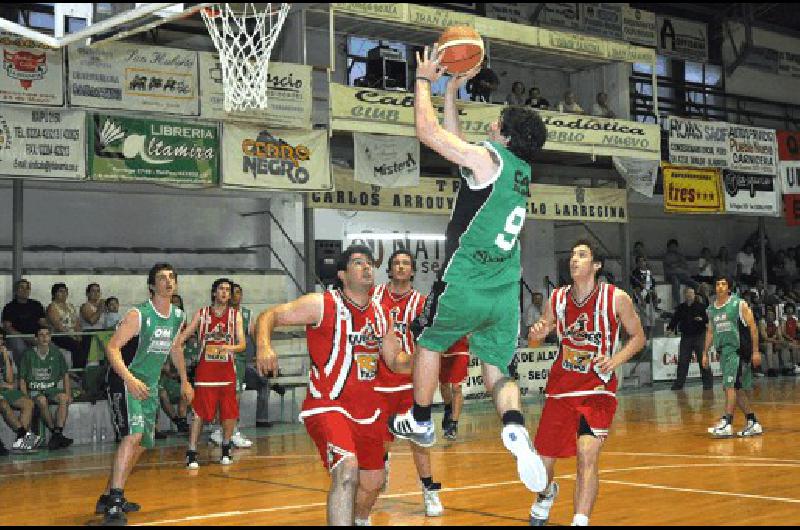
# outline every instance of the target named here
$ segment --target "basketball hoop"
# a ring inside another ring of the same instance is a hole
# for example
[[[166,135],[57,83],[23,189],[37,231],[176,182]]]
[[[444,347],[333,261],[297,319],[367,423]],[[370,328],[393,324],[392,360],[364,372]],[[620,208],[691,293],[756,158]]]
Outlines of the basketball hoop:
[[[202,10],[201,13],[214,43],[219,53],[224,93],[224,108],[226,112],[254,109],[263,109],[267,108],[268,66],[272,50],[290,8],[290,3],[274,3],[258,4],[249,3],[245,4],[215,4]]]

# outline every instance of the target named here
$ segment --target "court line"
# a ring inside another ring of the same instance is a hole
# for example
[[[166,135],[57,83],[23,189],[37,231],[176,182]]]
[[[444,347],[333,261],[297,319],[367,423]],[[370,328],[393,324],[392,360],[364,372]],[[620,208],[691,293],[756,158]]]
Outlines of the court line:
[[[777,497],[749,494],[696,489],[688,488],[682,488],[649,484],[636,483],[623,481],[600,479],[601,483],[639,487],[647,489],[655,489],[680,492],[685,493],[698,493],[719,496],[725,496],[742,498],[800,504],[800,499]]]

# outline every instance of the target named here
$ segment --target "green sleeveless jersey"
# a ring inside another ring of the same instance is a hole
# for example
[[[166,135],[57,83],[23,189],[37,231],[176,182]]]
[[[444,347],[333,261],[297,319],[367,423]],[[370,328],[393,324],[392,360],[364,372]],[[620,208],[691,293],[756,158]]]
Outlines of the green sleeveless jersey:
[[[169,315],[165,317],[159,314],[154,307],[151,301],[147,301],[134,307],[140,313],[140,328],[138,338],[138,345],[134,356],[128,367],[131,373],[136,377],[152,388],[157,386],[163,365],[169,355],[171,347],[179,332],[185,320],[184,312],[178,307],[171,305]]]
[[[500,143],[484,142],[484,146],[490,151],[499,164],[498,174],[491,183],[479,186],[475,184],[470,171],[462,167],[462,174],[466,181],[460,188],[452,216],[447,228],[445,249],[446,258],[441,280],[449,283],[468,284],[485,288],[517,282],[521,279],[520,248],[518,238],[526,218],[528,200],[530,196],[531,172],[530,165],[518,158]]]
[[[249,333],[249,329],[250,323],[252,316],[251,310],[247,308],[241,307],[239,310],[242,316],[244,332],[245,334],[245,338],[247,339]]]
[[[741,299],[736,295],[731,295],[728,301],[721,307],[717,307],[715,303],[711,303],[707,310],[709,323],[712,327],[714,348],[719,352],[723,349],[731,349],[738,350],[740,343],[740,305]]]

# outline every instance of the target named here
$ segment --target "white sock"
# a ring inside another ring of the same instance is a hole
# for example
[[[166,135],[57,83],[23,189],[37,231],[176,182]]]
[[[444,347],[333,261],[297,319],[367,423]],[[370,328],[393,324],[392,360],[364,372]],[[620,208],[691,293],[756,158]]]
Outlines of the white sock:
[[[365,519],[361,519],[357,518],[354,521],[355,526],[371,526],[371,522],[369,518]]]
[[[573,518],[573,520],[571,526],[589,526],[589,517],[581,514],[575,514]]]

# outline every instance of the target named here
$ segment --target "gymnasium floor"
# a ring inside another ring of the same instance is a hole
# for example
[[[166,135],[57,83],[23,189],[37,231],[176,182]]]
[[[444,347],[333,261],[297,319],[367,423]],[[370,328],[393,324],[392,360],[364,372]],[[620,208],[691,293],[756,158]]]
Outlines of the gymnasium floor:
[[[721,414],[723,399],[718,380],[715,392],[704,394],[698,382],[677,393],[667,389],[630,392],[621,396],[615,424],[601,460],[601,492],[591,523],[601,525],[796,525],[800,520],[800,378],[757,379],[755,410],[765,430],[764,436],[750,439],[711,440],[705,431]],[[129,516],[130,524],[231,525],[324,525],[328,478],[302,425],[284,425],[246,433],[259,438],[252,449],[236,452],[237,461],[227,469],[209,461],[205,446],[201,450],[201,469],[189,472],[182,466],[185,438],[171,438],[144,456],[126,488],[126,497],[143,505],[143,512]],[[499,441],[497,421],[489,404],[468,404],[461,422],[458,442],[437,445],[433,450],[434,480],[443,482],[444,517],[430,519],[425,517],[408,447],[397,442],[392,456],[389,488],[373,512],[373,525],[525,525],[532,496],[517,480],[514,463]],[[100,520],[92,515],[97,495],[105,484],[114,446],[109,444],[95,448],[79,447],[54,455],[11,456],[0,461],[0,525],[67,525]],[[551,515],[551,523],[567,525],[571,522],[575,459],[562,461],[556,471],[562,491]],[[535,400],[526,405],[526,417],[534,430],[542,404]],[[744,417],[735,416],[735,428],[740,428]]]

